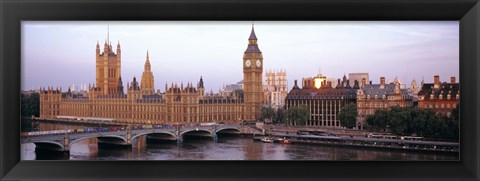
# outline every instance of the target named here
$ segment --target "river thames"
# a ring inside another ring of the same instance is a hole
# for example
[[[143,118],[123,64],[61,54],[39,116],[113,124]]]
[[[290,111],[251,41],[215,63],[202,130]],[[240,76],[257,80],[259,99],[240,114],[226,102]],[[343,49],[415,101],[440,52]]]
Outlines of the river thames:
[[[458,160],[458,156],[454,155],[443,154],[406,152],[379,150],[314,145],[294,144],[287,145],[274,143],[264,143],[256,141],[249,137],[239,136],[234,137],[220,137],[217,142],[206,139],[185,140],[182,144],[159,142],[146,142],[146,137],[138,138],[133,144],[132,148],[125,149],[111,148],[98,148],[97,141],[95,138],[84,140],[71,145],[70,155],[65,156],[61,154],[41,153],[36,153],[34,143],[22,144],[22,160],[404,160],[408,161],[417,160]]]
[[[57,153],[53,152],[35,152],[35,144],[31,143],[21,144],[21,159],[24,160],[368,160],[375,161],[380,160],[384,161],[391,160],[419,161],[432,160],[459,160],[458,154],[453,154],[421,152],[386,150],[380,149],[333,146],[314,145],[304,144],[289,144],[265,143],[253,140],[251,135],[219,135],[218,140],[208,139],[200,139],[193,137],[185,138],[183,142],[179,144],[175,142],[166,142],[150,141],[145,135],[133,140],[131,148],[121,148],[115,147],[111,148],[99,147],[96,138],[85,139],[75,143],[70,146],[70,154]],[[32,122],[29,120],[22,120],[22,131],[40,131],[66,129],[74,129],[88,127],[85,125],[66,125],[55,123],[50,123]]]

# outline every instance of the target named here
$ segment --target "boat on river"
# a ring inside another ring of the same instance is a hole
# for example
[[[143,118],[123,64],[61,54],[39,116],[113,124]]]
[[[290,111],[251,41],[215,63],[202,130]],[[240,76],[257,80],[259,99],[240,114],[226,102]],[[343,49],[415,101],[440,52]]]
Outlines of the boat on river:
[[[291,144],[292,142],[288,139],[283,139],[283,140],[279,142],[282,144]]]
[[[272,139],[268,137],[265,137],[261,139],[262,142],[267,143],[273,143],[273,139]]]

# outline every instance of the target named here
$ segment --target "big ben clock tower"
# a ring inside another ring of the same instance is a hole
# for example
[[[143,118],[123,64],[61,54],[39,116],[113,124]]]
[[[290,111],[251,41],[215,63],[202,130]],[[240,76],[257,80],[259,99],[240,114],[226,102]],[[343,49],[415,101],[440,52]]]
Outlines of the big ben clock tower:
[[[262,52],[258,49],[257,38],[255,34],[253,24],[250,36],[248,40],[248,46],[243,56],[244,93],[244,119],[250,121],[255,120],[261,116],[261,109],[263,101],[263,87],[262,83],[263,63],[263,59]]]

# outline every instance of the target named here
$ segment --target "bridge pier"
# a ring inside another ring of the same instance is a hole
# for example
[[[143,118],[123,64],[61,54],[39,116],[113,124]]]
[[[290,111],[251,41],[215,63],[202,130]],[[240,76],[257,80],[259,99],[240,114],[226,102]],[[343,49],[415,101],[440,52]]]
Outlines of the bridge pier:
[[[181,144],[183,142],[183,138],[181,136],[177,136],[177,144]]]
[[[69,154],[70,148],[69,137],[67,136],[65,136],[63,140],[63,152],[68,152]]]
[[[132,143],[132,135],[131,130],[128,130],[126,136],[127,141],[127,145],[131,145]]]
[[[218,141],[218,137],[216,133],[214,131],[213,136],[213,138],[216,143]]]

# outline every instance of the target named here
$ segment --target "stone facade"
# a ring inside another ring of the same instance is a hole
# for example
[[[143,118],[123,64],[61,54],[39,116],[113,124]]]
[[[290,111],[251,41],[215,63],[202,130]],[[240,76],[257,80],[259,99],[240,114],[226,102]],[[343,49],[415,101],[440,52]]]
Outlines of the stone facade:
[[[55,118],[59,116],[71,116],[101,118],[112,118],[119,122],[149,124],[172,123],[198,123],[202,122],[237,123],[243,120],[254,120],[260,116],[260,111],[263,100],[262,80],[263,60],[262,54],[258,47],[255,33],[252,26],[248,47],[243,56],[244,88],[244,94],[243,98],[235,94],[228,95],[214,94],[205,94],[203,77],[194,87],[193,83],[165,85],[165,92],[154,92],[154,79],[148,52],[140,84],[135,77],[129,84],[127,81],[127,93],[123,94],[123,85],[121,77],[121,57],[120,44],[117,45],[117,54],[114,53],[110,44],[105,43],[104,53],[100,53],[100,47],[97,42],[96,51],[96,84],[88,86],[88,93],[84,91],[83,96],[74,96],[70,93],[62,93],[62,88],[44,87],[40,88],[40,118]]]
[[[460,97],[460,87],[458,82],[457,84],[455,76],[450,78],[450,83],[445,82],[441,83],[439,75],[434,75],[434,83],[425,83],[422,79],[421,85],[421,89],[418,93],[418,107],[422,109],[431,109],[436,112],[444,114],[450,116],[451,112],[457,105],[459,101]]]
[[[121,74],[121,50],[119,41],[117,45],[116,54],[113,50],[111,43],[106,41],[104,45],[104,51],[100,54],[100,46],[98,41],[96,47],[96,83],[97,87],[101,88],[101,94],[106,95],[118,94],[117,90],[119,85],[119,81]]]
[[[257,38],[252,25],[251,33],[248,42],[248,46],[243,56],[243,72],[244,78],[243,77],[244,92],[244,119],[250,121],[259,119],[261,115],[261,108],[263,104],[263,97],[264,99],[263,90],[263,57],[262,53],[259,48],[257,42]]]
[[[333,88],[329,85],[317,88],[312,84],[307,82],[307,84],[301,88],[298,87],[296,79],[295,84],[288,94],[286,98],[286,108],[287,110],[292,107],[303,105],[307,106],[310,112],[309,120],[307,122],[307,126],[314,126],[318,127],[322,126],[331,127],[341,127],[340,121],[337,118],[339,111],[345,106],[350,103],[356,103],[356,89],[349,86],[345,87],[341,85],[348,85],[348,82],[344,82],[340,83],[340,79],[338,79],[338,83],[337,87]]]
[[[282,108],[285,104],[285,98],[287,94],[287,81],[286,77],[287,75],[285,70],[274,71],[270,70],[271,71],[267,71],[265,76],[266,84],[264,87],[264,105],[266,105],[270,106],[274,108]]]
[[[363,86],[362,88],[358,90],[356,95],[357,99],[357,112],[358,116],[356,125],[357,129],[363,129],[366,123],[365,122],[367,116],[373,114],[377,110],[386,110],[393,106],[408,107],[413,107],[413,97],[409,94],[409,90],[400,88],[401,84],[398,80],[393,82],[389,84],[385,84],[385,78],[381,76],[380,80],[380,84],[368,84]]]

